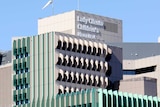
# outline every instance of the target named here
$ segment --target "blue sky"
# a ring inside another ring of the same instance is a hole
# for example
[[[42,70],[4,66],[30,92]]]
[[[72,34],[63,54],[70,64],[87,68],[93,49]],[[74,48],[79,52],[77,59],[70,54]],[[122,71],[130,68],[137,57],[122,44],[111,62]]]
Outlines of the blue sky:
[[[158,36],[160,36],[160,0],[80,0],[80,11],[82,11],[92,13],[109,17],[117,18],[123,20],[123,41],[126,42],[157,42]],[[52,10],[51,6],[48,7],[44,10],[41,9],[45,4],[48,0],[8,0],[10,1],[5,0],[1,0],[0,3],[1,4],[0,9],[0,14],[1,12],[0,19],[0,50],[10,50],[11,48],[11,38],[15,36],[29,36],[36,35],[37,33],[37,22],[38,18],[41,18],[52,15]],[[57,14],[77,9],[77,0],[54,0],[54,14]]]

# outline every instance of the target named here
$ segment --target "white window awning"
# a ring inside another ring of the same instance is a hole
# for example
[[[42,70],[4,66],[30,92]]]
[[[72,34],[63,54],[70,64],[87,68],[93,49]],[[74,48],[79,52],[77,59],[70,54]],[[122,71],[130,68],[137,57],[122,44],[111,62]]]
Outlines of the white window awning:
[[[97,75],[95,78],[98,84],[99,80],[99,77]]]
[[[89,75],[87,74],[86,73],[85,77],[87,81],[88,84],[89,81]]]
[[[98,43],[98,46],[101,50],[101,54],[103,54],[103,47],[102,43]]]
[[[59,73],[62,75],[62,79],[64,76],[64,71],[61,69],[59,69]]]
[[[84,62],[84,58],[82,56],[80,60],[82,64],[83,67]]]
[[[69,78],[69,71],[66,71],[65,74],[67,78],[68,81]]]
[[[108,49],[108,52],[111,56],[112,52],[112,51],[109,47]]]
[[[84,81],[84,74],[82,72],[81,75],[80,74],[82,81]]]
[[[92,74],[91,76],[92,84],[94,80],[94,76]]]
[[[76,74],[77,82],[79,79],[79,73],[77,71]]]
[[[88,68],[89,62],[89,61],[86,57],[85,61]]]
[[[78,66],[79,62],[79,60],[78,62],[79,58],[77,56],[75,59],[77,63]]]
[[[74,57],[72,56],[70,58],[73,65],[74,61]]]
[[[59,87],[59,88],[62,92],[63,94],[64,92],[64,88],[61,84]]]
[[[78,47],[78,39],[76,38],[74,38],[74,42]]]
[[[100,61],[100,64],[102,70],[103,68],[103,61]]]
[[[76,89],[72,87],[71,90],[71,92],[74,92],[75,90]]]
[[[66,87],[65,89],[68,94],[69,92],[69,87]]]
[[[107,86],[108,84],[108,79],[109,78],[105,77],[105,82]]]
[[[63,41],[63,37],[60,35],[59,34],[58,41],[59,39],[62,43]]]
[[[71,72],[71,77],[74,78],[74,72]]]
[[[68,41],[73,44],[73,37],[72,39],[70,36]]]
[[[108,63],[106,61],[104,64],[104,69],[105,67],[107,71],[108,69]]]
[[[104,82],[104,76],[103,78],[101,75],[100,80],[103,86]]]
[[[107,55],[108,53],[108,46],[105,44],[103,44],[103,49],[107,50],[105,51],[107,52],[103,54]]]
[[[66,54],[65,58],[68,64],[69,60],[69,56],[67,55]]]

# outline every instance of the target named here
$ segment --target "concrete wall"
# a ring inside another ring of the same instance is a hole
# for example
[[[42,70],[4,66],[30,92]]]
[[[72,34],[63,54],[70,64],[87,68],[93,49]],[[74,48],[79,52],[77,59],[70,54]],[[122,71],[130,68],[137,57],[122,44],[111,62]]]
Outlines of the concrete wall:
[[[12,64],[10,63],[8,64],[6,64],[2,66],[0,66],[0,107],[11,107],[13,103],[12,98],[13,98],[12,93],[12,88],[13,90],[12,83],[13,83],[12,80]]]
[[[157,80],[153,78],[144,77],[140,77],[136,78],[137,77],[129,79],[121,80],[120,84],[120,88],[119,90],[123,92],[126,92],[135,94],[146,95],[153,96],[157,96]]]

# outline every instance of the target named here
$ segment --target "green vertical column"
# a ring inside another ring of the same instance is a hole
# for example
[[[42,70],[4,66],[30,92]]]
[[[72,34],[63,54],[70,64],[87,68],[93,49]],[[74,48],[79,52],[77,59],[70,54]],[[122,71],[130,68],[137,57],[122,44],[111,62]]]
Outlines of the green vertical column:
[[[113,91],[113,99],[115,96],[116,105],[113,107],[118,107],[118,92],[117,91]]]
[[[154,107],[158,107],[158,101],[157,97],[153,97],[153,105]]]
[[[47,65],[46,63],[47,67],[47,74],[48,80],[47,81],[48,85],[47,83],[48,87],[47,93],[48,91],[47,95],[47,99],[46,104],[47,102],[46,107],[49,107],[49,103],[50,93],[50,86],[49,82],[50,78],[49,73],[50,75],[49,70],[49,33],[47,33],[46,38],[46,61]],[[63,97],[64,97],[64,96],[63,95]]]
[[[69,97],[69,93],[67,93],[65,94],[66,98],[66,105],[65,103],[66,107],[70,106],[69,105],[69,101],[70,103]]]
[[[111,97],[111,103],[110,101],[111,105],[109,106],[113,107],[113,94],[112,90],[108,90],[108,95],[112,96]]]
[[[128,102],[131,103],[131,107],[135,107],[134,104],[133,100],[133,96],[130,92],[128,95],[128,99],[129,98],[132,100],[130,101]]]
[[[60,98],[61,102],[59,103],[61,103],[61,107],[65,107],[64,104],[64,94],[61,94],[60,96],[61,100]]]
[[[153,107],[153,100],[152,96],[148,96],[148,105],[149,107]],[[150,103],[149,104],[149,102],[150,102]]]
[[[76,107],[79,107],[77,106],[81,104],[80,103],[79,100],[80,102],[79,95],[80,97],[80,92],[78,90],[76,93]]]
[[[25,49],[24,51],[25,43],[25,38],[22,38],[22,53],[25,54]]]
[[[85,101],[84,102],[85,98],[85,91],[83,89],[81,92],[81,107],[85,107],[83,106]]]
[[[60,107],[59,104],[59,96],[61,98],[58,94],[56,97],[56,107]]]
[[[103,93],[104,94],[106,98],[106,102],[103,98],[103,102],[105,102],[106,107],[110,107],[108,105],[108,92],[106,88],[105,90],[104,88]]]
[[[97,102],[96,97],[96,91],[93,87],[91,91],[92,93],[92,107],[97,107],[97,103],[96,105]]]
[[[17,56],[15,55],[17,55],[17,51],[15,51],[16,47],[16,40],[14,40],[13,43],[13,50],[12,51],[13,55]]]
[[[136,93],[133,98],[134,101],[135,99],[136,103],[135,102],[134,107],[138,107],[138,95]]]
[[[22,40],[18,39],[18,55],[22,54],[21,53],[20,51],[21,45],[21,41]]]
[[[72,91],[70,95],[71,99],[71,107],[74,107],[74,93]]]
[[[98,89],[98,107],[103,107],[103,93],[102,89]]]
[[[31,71],[32,75],[32,105],[31,103],[32,106],[30,107],[35,107],[35,36],[32,36],[32,73]]]
[[[39,99],[40,95],[39,97],[40,93],[40,58],[39,60],[40,54],[39,56],[40,51],[39,44],[40,46],[39,42],[40,44],[39,40],[40,41],[39,37],[40,39],[40,35],[38,35],[38,44],[35,45],[38,45],[38,60],[37,58],[38,66],[38,70],[37,68],[38,76],[38,96],[37,107],[40,107],[40,97]]]
[[[144,99],[143,104],[145,100],[146,104],[143,106],[148,107],[148,96],[146,95],[144,96],[143,97],[143,101]]]
[[[27,37],[27,46],[26,50],[29,54],[30,52],[30,37]]]
[[[89,107],[91,97],[90,99],[90,89],[88,89],[86,90],[87,98],[87,105],[85,106]]]
[[[121,107],[124,107],[123,100],[123,93],[122,92],[118,92],[118,95],[121,100],[118,102],[120,103],[119,106],[121,103]]]
[[[45,81],[44,78],[45,80],[44,69],[44,52],[45,54],[44,49],[44,34],[41,34],[43,35],[39,35],[41,36],[39,37],[41,42],[40,43],[39,45],[42,45],[42,47],[38,49],[43,51],[42,52],[42,54],[40,50],[39,53],[40,51],[39,55],[41,56],[40,59],[42,59],[38,61],[41,61],[38,63],[42,64],[42,67],[39,73],[40,75],[40,77],[39,77],[42,82],[43,83],[38,83],[41,84],[40,88],[42,92],[41,93],[40,101],[41,99],[40,104],[41,102],[41,107],[45,107],[45,85],[48,85],[44,83],[46,82]]]
[[[143,99],[142,95],[140,95],[138,96],[139,102],[138,100],[139,104],[138,102],[138,107],[143,107],[144,106]]]
[[[55,51],[54,46],[54,32],[52,32],[52,47],[51,45],[52,51],[52,65],[53,65],[51,70],[53,79],[53,81],[52,88],[53,86],[52,94],[53,92],[52,97],[52,102],[51,100],[52,104],[51,107],[54,107],[54,64],[55,66],[54,61],[54,49]]]
[[[128,92],[127,94],[125,91],[124,96],[126,100],[126,104],[123,106],[128,106]],[[124,102],[124,99],[123,100]]]

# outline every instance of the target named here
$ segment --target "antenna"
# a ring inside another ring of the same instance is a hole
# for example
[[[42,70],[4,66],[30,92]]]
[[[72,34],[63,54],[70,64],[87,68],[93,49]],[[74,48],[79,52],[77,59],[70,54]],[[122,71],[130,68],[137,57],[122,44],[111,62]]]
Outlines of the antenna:
[[[79,0],[77,0],[77,8],[79,11]]]
[[[44,9],[49,6],[49,5],[53,3],[53,0],[49,0],[43,7],[42,9]]]

